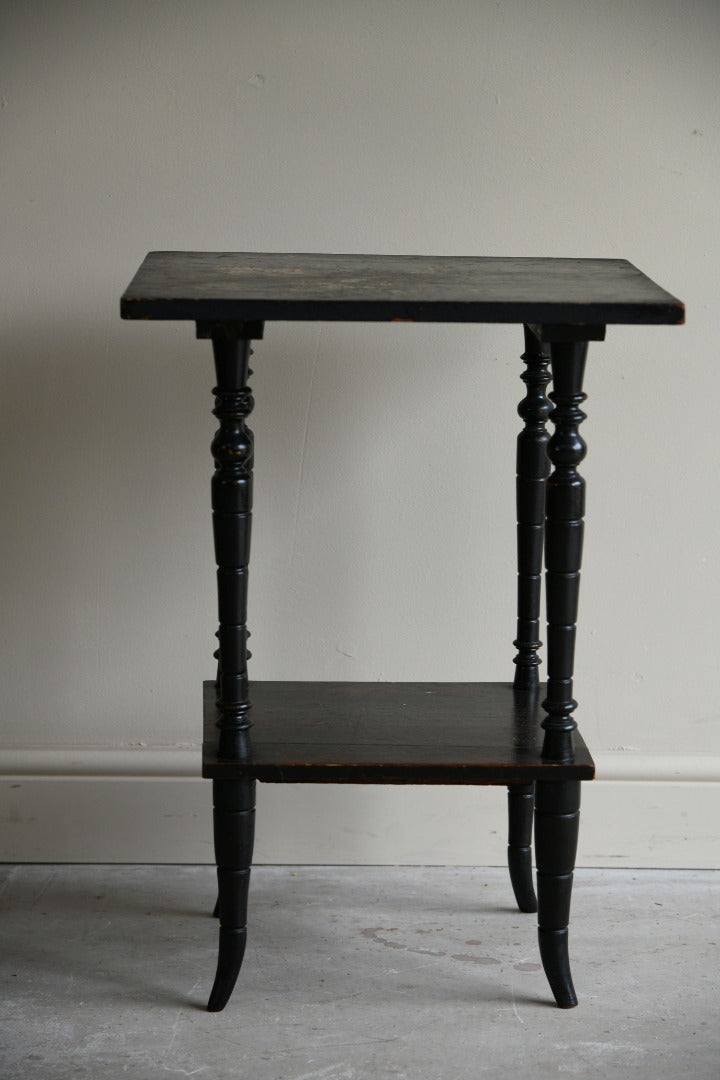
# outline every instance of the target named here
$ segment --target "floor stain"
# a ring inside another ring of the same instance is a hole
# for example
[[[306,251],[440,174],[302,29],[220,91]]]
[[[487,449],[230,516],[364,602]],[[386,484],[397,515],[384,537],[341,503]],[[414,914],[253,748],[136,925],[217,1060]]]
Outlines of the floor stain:
[[[465,954],[452,954],[450,958],[457,961],[483,965],[498,965],[502,962],[492,957]]]
[[[398,932],[399,927],[371,927],[360,930],[362,936],[387,948],[407,951],[414,954],[442,958],[448,956],[447,952],[441,950],[411,947],[382,935]],[[463,954],[455,954],[450,957],[457,961],[482,965],[500,965],[501,961],[485,955]],[[479,940],[471,939],[465,942],[468,945],[482,944]],[[533,969],[533,964],[527,967],[519,970],[528,970]],[[433,933],[433,931],[414,931],[418,933]]]
[[[367,938],[389,948],[403,950],[407,948],[405,945],[380,936],[381,933],[390,933],[398,930],[398,927],[392,928],[374,927],[376,928],[366,928],[361,931],[362,936]]]

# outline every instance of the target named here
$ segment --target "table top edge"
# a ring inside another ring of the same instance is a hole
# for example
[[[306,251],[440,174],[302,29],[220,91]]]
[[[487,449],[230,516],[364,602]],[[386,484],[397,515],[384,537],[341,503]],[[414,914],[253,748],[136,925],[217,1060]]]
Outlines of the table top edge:
[[[324,253],[205,252],[179,251],[149,251],[124,293],[119,307],[123,320],[383,321],[537,323],[656,325],[682,325],[685,315],[684,304],[625,259],[510,256],[341,255]],[[338,288],[333,287],[344,271],[352,276]],[[463,278],[466,265],[477,275],[476,280]],[[379,282],[372,275],[385,274],[386,265],[393,272]],[[555,274],[549,290],[542,291],[544,283]],[[624,297],[626,282],[632,294]],[[278,286],[276,275],[285,275]],[[444,278],[447,269],[454,277]],[[521,279],[517,285],[516,268]]]

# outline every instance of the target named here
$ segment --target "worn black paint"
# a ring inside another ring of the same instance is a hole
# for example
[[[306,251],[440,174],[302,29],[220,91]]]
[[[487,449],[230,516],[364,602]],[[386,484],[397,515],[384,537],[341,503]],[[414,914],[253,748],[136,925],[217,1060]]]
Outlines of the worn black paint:
[[[508,864],[512,886],[518,907],[522,912],[531,913],[537,911],[537,901],[533,887],[532,876],[532,833],[534,809],[534,784],[514,784],[508,786]]]
[[[252,392],[247,384],[249,375],[250,340],[244,336],[227,336],[217,331],[212,338],[217,381],[213,412],[220,424],[211,446],[215,467],[212,484],[213,535],[217,570],[218,614],[217,726],[220,730],[220,745],[225,756],[243,759],[249,752],[250,702],[247,666],[247,599],[252,511],[254,446],[253,435],[246,422],[254,406]]]
[[[204,688],[205,739],[203,750],[203,776],[216,779],[250,776],[266,782],[441,784],[502,784],[544,777],[590,780],[595,773],[592,758],[578,733],[574,761],[554,762],[543,758],[539,696],[515,692],[509,683],[266,682],[252,681],[254,719],[251,758],[239,761],[223,757],[219,751],[214,684],[206,681]]]
[[[584,528],[585,482],[576,468],[586,455],[586,445],[578,429],[585,416],[580,407],[586,396],[582,389],[588,343],[551,343],[551,364],[554,390],[549,395],[555,406],[550,417],[556,429],[548,444],[548,454],[554,467],[547,482],[545,541],[548,666],[547,696],[543,704],[548,714],[542,724],[545,730],[544,753],[549,760],[571,760],[573,755],[573,733],[578,725],[572,715],[577,706],[573,696],[573,670]]]
[[[517,437],[516,470],[517,552],[518,571],[517,628],[514,687],[519,690],[536,689],[539,683],[540,614],[541,580],[544,531],[546,481],[549,472],[547,419],[551,411],[551,403],[544,391],[551,377],[548,371],[549,354],[529,329],[525,326],[525,351],[522,358],[527,366],[521,377],[526,386],[526,395],[517,408],[525,426]]]
[[[247,776],[228,781],[218,780],[213,782],[213,810],[215,853],[217,867],[218,899],[215,910],[220,920],[218,959],[216,975],[208,1004],[208,1011],[219,1011],[224,1008],[234,988],[244,955],[247,937],[247,906],[254,837],[255,797],[255,782]]]
[[[254,403],[248,383],[251,336],[262,336],[262,328],[235,323],[230,327],[198,327],[198,335],[211,337],[216,371],[215,406],[213,411],[220,424],[211,446],[215,467],[212,483],[213,534],[217,569],[218,619],[217,677],[213,689],[218,746],[221,753],[240,765],[251,758],[249,685],[247,667],[247,598],[253,486],[254,437],[246,422]],[[241,769],[232,782],[217,779],[214,783],[214,842],[218,882],[219,950],[217,971],[207,1010],[223,1010],[233,990],[244,954],[247,935],[247,902],[254,836],[255,784],[251,775]]]
[[[685,317],[682,303],[651,281],[629,262],[617,259],[516,258],[254,253],[248,252],[150,252],[120,301],[123,318],[213,320],[311,320],[492,322],[589,325],[594,329],[587,339],[595,336],[598,326],[611,323],[679,323]]]
[[[221,424],[214,441],[213,516],[218,579],[219,637],[217,682],[206,684],[203,774],[213,779],[220,943],[217,972],[208,1009],[221,1010],[231,995],[245,951],[256,781],[507,785],[509,805],[508,863],[520,910],[536,909],[531,873],[531,838],[534,812],[540,953],[548,981],[561,1008],[577,1004],[568,961],[567,936],[579,817],[580,780],[592,778],[595,769],[574,720],[573,669],[584,511],[584,482],[576,470],[586,451],[580,433],[583,374],[588,341],[603,341],[607,323],[654,324],[683,322],[684,305],[624,260],[166,252],[149,253],[121,301],[123,318],[195,320],[198,337],[212,339],[217,375],[215,414]],[[253,683],[252,702],[247,667],[247,589],[252,501],[253,440],[246,422],[253,405],[248,379],[249,342],[263,337],[263,319],[506,322],[525,324],[526,395],[518,410],[524,422],[517,448],[518,607],[514,684]],[[543,716],[539,675],[541,562],[545,543],[548,677]],[[548,350],[553,381],[552,439],[546,433]]]
[[[568,930],[574,869],[579,829],[580,783],[576,781],[562,781],[556,782],[541,780],[535,784],[535,837],[538,895],[538,933],[541,958],[548,981],[558,1004],[562,1009],[578,1005],[571,975],[568,954]]]
[[[548,371],[549,353],[536,331],[542,328],[524,326],[525,350],[522,358],[527,367],[521,377],[526,387],[526,395],[517,408],[524,425],[517,439],[516,468],[517,556],[518,573],[517,590],[517,627],[514,687],[516,700],[521,702],[523,693],[532,694],[532,705],[536,706],[539,684],[540,614],[545,513],[545,489],[549,471],[547,419],[552,405],[545,392],[550,376]],[[532,859],[531,844],[534,808],[534,786],[514,784],[508,787],[509,832],[508,845],[508,864],[512,886],[520,911],[536,912],[537,904],[532,882]]]

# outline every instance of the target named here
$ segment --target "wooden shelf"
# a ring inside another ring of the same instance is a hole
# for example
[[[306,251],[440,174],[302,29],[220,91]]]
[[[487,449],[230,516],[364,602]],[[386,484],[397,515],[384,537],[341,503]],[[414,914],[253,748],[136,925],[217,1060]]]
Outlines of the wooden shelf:
[[[265,782],[457,784],[489,784],[526,783],[538,779],[592,780],[595,765],[581,736],[575,732],[575,758],[571,763],[552,763],[541,759],[543,686],[539,693],[515,692],[510,683],[428,683],[288,682],[252,682],[251,760],[243,764],[218,757],[214,682],[204,683],[203,777],[223,779],[250,775]]]

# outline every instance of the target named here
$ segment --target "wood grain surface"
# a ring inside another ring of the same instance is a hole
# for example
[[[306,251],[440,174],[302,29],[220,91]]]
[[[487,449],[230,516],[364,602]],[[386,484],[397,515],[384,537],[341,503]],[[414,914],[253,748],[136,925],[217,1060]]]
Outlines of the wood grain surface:
[[[254,320],[315,320],[555,323],[576,325],[617,323],[654,324],[683,322],[684,305],[624,259],[525,258],[193,252],[149,252],[121,300],[121,316],[131,319]]]
[[[540,777],[548,779],[592,779],[595,767],[581,736],[574,732],[575,756],[572,762],[555,763],[542,760],[542,686],[538,692],[515,692],[509,683],[423,683],[283,682],[252,681],[251,750],[249,761],[240,762],[219,758],[215,683],[204,683],[205,740],[203,754],[203,776],[217,778],[251,775],[257,779],[272,782],[460,783],[479,784],[527,782]]]

